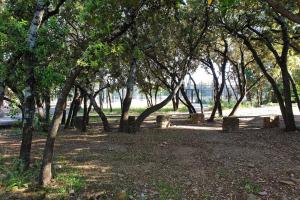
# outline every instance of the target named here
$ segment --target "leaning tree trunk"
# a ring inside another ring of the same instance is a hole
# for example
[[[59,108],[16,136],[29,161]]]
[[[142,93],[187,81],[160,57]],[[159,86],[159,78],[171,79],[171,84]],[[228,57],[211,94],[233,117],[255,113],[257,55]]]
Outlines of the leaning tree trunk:
[[[135,122],[134,132],[139,130],[142,123],[145,119],[153,113],[167,105],[178,92],[181,86],[183,81],[180,81],[180,82],[172,92],[166,99],[159,103],[153,106],[148,108],[141,113],[137,118]]]
[[[192,74],[189,74],[190,78],[191,82],[192,81],[196,95],[198,101],[200,105],[201,113],[205,112],[204,111],[203,108],[203,104],[199,94],[199,90],[197,88],[196,82],[194,80],[191,75]]]
[[[104,131],[109,132],[111,131],[111,129],[108,121],[107,118],[101,108],[98,106],[94,96],[93,95],[89,95],[90,101],[94,108],[94,109],[97,113],[101,119],[103,124]]]
[[[240,94],[240,96],[236,103],[232,109],[229,115],[229,116],[233,116],[238,108],[242,102],[245,96],[245,93],[241,93],[243,94]]]
[[[185,91],[183,86],[181,86],[180,91],[182,95],[182,97],[183,97],[185,101],[185,105],[186,105],[190,113],[191,114],[196,113],[196,111],[194,107],[188,97]]]
[[[285,105],[287,121],[286,127],[287,126],[286,130],[289,131],[294,131],[297,129],[296,127],[293,110],[292,106],[291,95],[290,78],[286,62],[284,62],[283,64],[282,62],[281,70],[282,74],[283,84],[284,89],[283,90]]]
[[[61,120],[62,119],[63,111],[65,108],[68,95],[78,75],[80,74],[81,68],[77,68],[71,72],[71,74],[65,82],[65,84],[62,89],[61,93],[57,101],[53,118],[51,124],[51,128],[49,129],[47,138],[44,150],[43,157],[40,174],[39,179],[39,184],[45,186],[49,184],[51,179],[52,179],[52,162],[53,158],[54,146],[55,141]]]

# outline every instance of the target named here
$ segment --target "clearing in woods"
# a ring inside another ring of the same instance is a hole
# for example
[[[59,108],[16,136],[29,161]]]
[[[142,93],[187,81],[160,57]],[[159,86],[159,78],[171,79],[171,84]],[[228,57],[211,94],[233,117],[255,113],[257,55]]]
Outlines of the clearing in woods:
[[[285,133],[282,129],[260,129],[261,123],[261,118],[248,119],[244,118],[240,120],[242,129],[236,133],[225,133],[221,131],[221,120],[214,123],[207,123],[201,127],[189,125],[188,120],[173,120],[173,127],[166,129],[146,128],[134,135],[119,133],[104,134],[98,126],[92,125],[86,134],[73,130],[62,131],[56,143],[54,168],[57,175],[51,185],[51,190],[40,190],[32,186],[27,189],[18,189],[8,192],[1,190],[0,199],[56,199],[60,197],[67,199],[122,199],[124,195],[131,199],[234,199],[238,200],[249,199],[300,199],[300,139],[298,134]],[[10,167],[12,158],[17,156],[20,143],[20,135],[14,130],[1,130],[0,140],[1,144],[2,166]],[[40,160],[45,139],[45,135],[35,135],[33,142],[33,158],[38,162]],[[59,189],[61,182],[65,181],[63,176],[65,172],[75,180],[62,190]]]

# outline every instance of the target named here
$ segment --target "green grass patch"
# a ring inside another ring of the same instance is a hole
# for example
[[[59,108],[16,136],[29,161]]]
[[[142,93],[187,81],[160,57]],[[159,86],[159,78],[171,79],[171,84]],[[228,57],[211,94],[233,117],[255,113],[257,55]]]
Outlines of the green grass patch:
[[[39,171],[38,169],[37,171],[37,163],[33,163],[32,165],[33,167],[26,171],[22,171],[23,166],[21,161],[20,160],[16,158],[12,158],[6,159],[2,157],[0,159],[0,174],[1,172],[0,184],[4,186],[6,191],[11,191],[21,189],[28,189],[33,183],[32,181],[37,179]]]
[[[38,162],[32,163],[30,169],[26,171],[22,171],[22,163],[19,159],[15,158],[6,158],[0,157],[0,184],[5,190],[7,192],[19,190],[24,190],[32,191],[40,193],[41,192],[46,194],[44,195],[55,195],[56,199],[61,199],[69,195],[70,191],[74,192],[74,193],[78,192],[85,187],[86,183],[84,177],[81,175],[79,170],[71,168],[66,165],[62,164],[60,169],[53,169],[53,174],[55,182],[54,186],[50,186],[45,188],[41,188],[37,189],[37,182],[40,170],[40,163]]]
[[[258,194],[262,189],[261,185],[260,184],[253,181],[248,178],[245,178],[241,180],[240,184],[247,193],[252,194]]]
[[[181,199],[181,191],[179,187],[175,186],[172,184],[168,182],[163,180],[158,180],[160,181],[155,182],[155,185],[159,193],[159,200],[179,199]]]

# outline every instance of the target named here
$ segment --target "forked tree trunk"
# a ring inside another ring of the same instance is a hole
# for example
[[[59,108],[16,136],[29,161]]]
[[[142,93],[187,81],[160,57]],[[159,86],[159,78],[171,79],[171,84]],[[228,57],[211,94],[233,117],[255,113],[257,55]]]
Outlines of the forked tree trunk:
[[[215,96],[215,100],[213,109],[209,119],[207,120],[210,121],[214,121],[215,116],[217,109],[218,111],[220,116],[222,116],[221,98],[224,89],[225,83],[225,71],[227,63],[227,58],[224,58],[224,61],[223,61],[221,73],[222,73],[222,81],[220,87],[216,92]]]
[[[63,111],[65,108],[68,95],[78,75],[80,74],[81,68],[75,68],[71,73],[71,74],[65,82],[65,84],[62,89],[61,93],[57,101],[53,118],[51,123],[51,127],[49,130],[44,150],[41,168],[39,179],[39,184],[43,186],[45,186],[49,184],[51,179],[52,179],[52,165],[54,146],[55,141],[61,120],[62,119]]]

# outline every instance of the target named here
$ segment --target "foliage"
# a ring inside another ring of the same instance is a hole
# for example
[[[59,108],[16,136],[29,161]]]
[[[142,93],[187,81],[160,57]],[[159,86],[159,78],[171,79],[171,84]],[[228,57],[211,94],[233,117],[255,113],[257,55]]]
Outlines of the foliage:
[[[33,168],[24,172],[22,170],[22,164],[20,160],[16,158],[12,158],[9,162],[10,162],[9,167],[8,166],[5,162],[6,159],[2,158],[0,158],[0,173],[4,175],[6,175],[1,179],[0,180],[0,184],[5,186],[6,190],[10,191],[13,190],[17,190],[23,188],[24,188],[28,189],[32,184],[32,180],[36,180],[38,176],[38,170],[36,170],[38,165],[37,163],[33,163]]]
[[[170,183],[166,181],[162,180],[158,180],[155,184],[156,187],[159,192],[159,200],[179,199],[181,198],[180,195],[180,188],[176,187]]]
[[[3,175],[0,179],[0,185],[4,186],[6,191],[14,191],[27,189],[29,190],[36,191],[36,182],[38,179],[40,165],[37,161],[33,163],[30,169],[24,172],[23,169],[22,164],[20,160],[16,158],[5,158],[0,155],[0,174]],[[56,178],[56,187],[47,187],[39,192],[45,192],[48,194],[56,194],[60,198],[67,196],[71,190],[75,192],[79,191],[85,187],[85,180],[77,169],[69,168],[66,163],[61,165],[61,168],[54,170],[54,174]]]
[[[241,180],[241,183],[240,183],[243,188],[246,192],[250,194],[250,193],[255,194],[259,194],[257,193],[261,192],[262,188],[261,185],[257,184],[259,183],[254,182],[251,180],[247,178],[243,178],[245,179]]]

